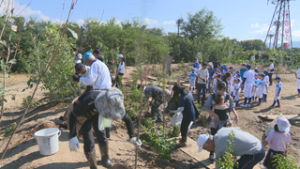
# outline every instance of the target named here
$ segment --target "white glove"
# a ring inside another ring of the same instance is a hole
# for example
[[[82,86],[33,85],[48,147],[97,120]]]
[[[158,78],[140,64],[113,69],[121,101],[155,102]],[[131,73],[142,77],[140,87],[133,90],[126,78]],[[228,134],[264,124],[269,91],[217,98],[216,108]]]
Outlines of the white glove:
[[[77,148],[79,148],[79,141],[77,137],[74,137],[69,140],[69,144],[70,152],[74,151],[77,152]]]
[[[142,144],[141,140],[138,140],[138,142],[136,137],[132,137],[134,138],[131,138],[130,142],[134,144],[140,149],[142,145]]]

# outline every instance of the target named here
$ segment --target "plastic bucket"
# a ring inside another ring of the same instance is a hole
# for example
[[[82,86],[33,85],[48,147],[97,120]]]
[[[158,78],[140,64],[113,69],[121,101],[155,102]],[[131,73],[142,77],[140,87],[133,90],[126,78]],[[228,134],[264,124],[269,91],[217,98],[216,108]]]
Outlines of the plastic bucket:
[[[39,148],[39,150],[40,154],[45,156],[54,154],[55,153],[59,150],[59,142],[58,138],[61,134],[61,131],[57,128],[47,128],[35,132],[34,135],[34,136],[37,141]]]

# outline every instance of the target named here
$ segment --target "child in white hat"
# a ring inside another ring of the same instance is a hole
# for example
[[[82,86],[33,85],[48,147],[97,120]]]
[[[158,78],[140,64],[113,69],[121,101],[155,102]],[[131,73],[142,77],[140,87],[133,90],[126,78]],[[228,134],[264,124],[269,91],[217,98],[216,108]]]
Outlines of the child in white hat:
[[[291,142],[291,137],[289,132],[290,130],[290,125],[289,120],[284,117],[279,117],[276,124],[274,127],[274,130],[270,132],[264,142],[263,142],[265,146],[268,144],[270,148],[264,162],[264,166],[268,168],[269,169],[273,167],[277,163],[274,163],[274,155],[279,154],[286,156],[287,150],[287,144]]]

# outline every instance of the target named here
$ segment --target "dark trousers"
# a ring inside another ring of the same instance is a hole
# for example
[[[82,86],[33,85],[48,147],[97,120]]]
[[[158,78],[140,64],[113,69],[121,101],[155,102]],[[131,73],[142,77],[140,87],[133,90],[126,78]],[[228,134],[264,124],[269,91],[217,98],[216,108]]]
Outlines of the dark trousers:
[[[151,106],[151,115],[153,120],[155,120],[155,115],[157,116],[157,120],[162,120],[161,117],[161,113],[159,109],[159,106],[163,103],[162,98],[162,96],[155,96],[157,97],[153,98],[154,100]]]
[[[274,155],[278,154],[285,155],[284,152],[281,152],[275,151],[271,149],[270,148],[265,159],[264,163],[263,163],[266,168],[269,169],[276,169],[276,165],[278,164],[274,161]]]
[[[272,77],[273,73],[269,73],[268,75],[269,77],[270,85],[272,85],[272,81],[273,81]]]
[[[182,137],[182,141],[180,141],[184,143],[188,140],[187,139],[188,128],[191,121],[186,120],[182,120],[181,127],[180,129]]]
[[[263,145],[262,146],[261,150],[257,153],[253,155],[242,155],[240,159],[237,161],[239,165],[237,166],[239,167],[234,167],[234,169],[251,169],[262,160],[263,160],[263,159],[265,155],[265,149]]]
[[[204,105],[206,90],[206,84],[198,84],[197,82],[197,95],[198,103],[200,103],[200,96],[202,90],[202,97],[201,104]]]
[[[83,136],[84,148],[84,152],[87,153],[91,154],[92,153],[95,151],[95,144],[93,132],[93,128],[96,136],[96,138],[99,144],[107,144],[107,139],[105,134],[105,130],[101,131],[98,128],[98,115],[94,115],[83,124],[81,128],[81,132]]]
[[[122,119],[125,123],[127,128],[128,134],[130,139],[134,137],[135,136],[134,132],[134,128],[133,123],[129,115],[126,113],[124,117]],[[108,138],[110,138],[110,128],[105,128],[106,136]]]

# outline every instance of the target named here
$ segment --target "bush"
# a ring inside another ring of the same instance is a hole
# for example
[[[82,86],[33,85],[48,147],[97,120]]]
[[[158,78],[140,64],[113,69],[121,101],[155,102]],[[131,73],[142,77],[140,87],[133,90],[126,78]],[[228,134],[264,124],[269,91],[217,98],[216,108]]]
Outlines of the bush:
[[[272,167],[275,167],[277,169],[300,169],[300,168],[297,163],[295,159],[293,157],[287,156],[287,157],[280,154],[277,154],[272,157],[274,158],[272,162],[275,163]]]

